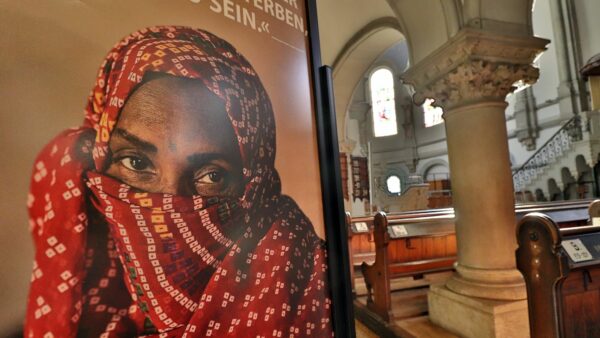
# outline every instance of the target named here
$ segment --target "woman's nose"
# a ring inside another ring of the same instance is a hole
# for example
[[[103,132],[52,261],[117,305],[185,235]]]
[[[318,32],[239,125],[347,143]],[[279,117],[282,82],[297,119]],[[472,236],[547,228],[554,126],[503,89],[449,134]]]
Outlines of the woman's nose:
[[[194,190],[192,186],[191,178],[182,170],[168,170],[167,172],[163,172],[161,176],[161,183],[160,192],[175,195],[194,195]]]

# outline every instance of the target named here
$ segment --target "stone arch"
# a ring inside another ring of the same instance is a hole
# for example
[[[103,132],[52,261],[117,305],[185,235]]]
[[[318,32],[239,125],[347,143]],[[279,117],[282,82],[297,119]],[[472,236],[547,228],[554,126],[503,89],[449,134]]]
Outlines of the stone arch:
[[[548,200],[545,195],[542,189],[538,188],[535,191],[535,200],[539,202],[543,202],[548,201]]]
[[[365,75],[365,78],[369,79],[372,75],[374,73],[378,70],[381,69],[386,69],[390,71],[391,71],[395,78],[396,81],[399,74],[399,71],[396,66],[388,62],[382,61],[383,62],[378,62],[372,65],[367,71]],[[396,82],[395,80],[395,86],[396,84],[397,80]]]
[[[432,168],[437,166],[441,166],[445,167],[448,171],[449,174],[449,165],[447,161],[443,159],[440,158],[434,159],[422,162],[419,162],[415,171],[425,179],[427,174]]]
[[[332,63],[339,137],[341,141],[346,139],[347,110],[357,84],[371,64],[381,53],[396,42],[406,38],[409,48],[410,64],[415,64],[425,58],[447,42],[463,28],[471,28],[497,32],[501,34],[522,35],[528,36],[532,34],[532,23],[531,12],[534,0],[508,0],[504,1],[490,0],[425,0],[417,1],[387,0],[391,16],[381,16],[371,21],[355,32],[334,55]],[[326,9],[333,12],[332,7]]]
[[[423,177],[425,181],[445,180],[449,179],[449,172],[448,167],[441,164],[437,164],[430,166],[425,172],[425,173]]]
[[[385,180],[391,175],[396,175],[400,177],[402,181],[402,185],[404,185],[410,173],[410,171],[407,165],[399,162],[389,163],[384,164],[383,169],[381,173],[378,178],[374,178],[374,180],[377,179],[381,182],[385,183]],[[375,189],[375,186],[370,188]]]
[[[563,186],[563,195],[565,200],[570,200],[577,199],[578,197],[577,183],[575,178],[568,167],[561,167],[561,175]]]
[[[335,59],[332,66],[333,70],[333,78],[335,94],[336,98],[335,103],[336,108],[338,136],[340,140],[346,140],[346,123],[348,118],[347,114],[348,108],[355,90],[360,81],[376,59],[380,55],[392,45],[404,39],[401,26],[397,19],[393,17],[382,17],[371,22],[354,34],[346,43]]]
[[[404,27],[403,31],[407,39],[411,44],[411,60],[417,62],[425,58],[453,37],[463,28],[470,28],[496,32],[503,35],[514,35],[529,36],[533,35],[532,24],[532,12],[534,0],[507,0],[503,1],[491,0],[422,0],[418,1],[386,0]]]
[[[388,167],[390,172],[395,172],[403,176],[408,176],[410,173],[410,171],[408,167],[405,163],[396,163],[392,164],[387,164],[387,168]]]
[[[394,13],[402,24],[404,34],[409,43],[409,47],[410,59],[413,64],[423,59],[445,43],[460,30],[463,25],[462,22],[463,5],[461,0],[425,0],[415,1],[387,0]]]
[[[587,164],[587,162],[584,156],[580,154],[578,154],[575,159],[576,168],[578,177],[579,177],[591,171],[591,167]]]
[[[575,159],[576,168],[577,172],[577,185],[578,189],[579,197],[586,198],[592,198],[594,195],[594,183],[593,170],[588,164],[584,156],[580,154],[578,154]]]
[[[548,188],[548,197],[549,201],[556,201],[563,200],[562,192],[554,178],[550,178],[547,182]]]

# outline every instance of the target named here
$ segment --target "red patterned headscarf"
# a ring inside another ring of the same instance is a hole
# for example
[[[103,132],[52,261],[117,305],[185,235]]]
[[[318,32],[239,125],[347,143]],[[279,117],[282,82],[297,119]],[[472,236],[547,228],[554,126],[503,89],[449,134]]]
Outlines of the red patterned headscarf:
[[[139,30],[115,45],[100,68],[95,86],[88,100],[83,126],[63,132],[46,146],[35,161],[28,203],[31,229],[36,249],[25,327],[26,337],[119,337],[123,336],[190,337],[277,337],[332,336],[331,305],[326,279],[327,267],[323,242],[316,236],[310,222],[291,198],[281,195],[279,177],[274,167],[275,151],[275,124],[270,100],[259,78],[248,61],[227,42],[203,30],[166,26]],[[112,130],[127,99],[149,72],[201,80],[208,89],[222,100],[236,136],[243,164],[244,192],[238,200],[205,196],[178,196],[140,191],[103,174],[110,156],[108,144]]]

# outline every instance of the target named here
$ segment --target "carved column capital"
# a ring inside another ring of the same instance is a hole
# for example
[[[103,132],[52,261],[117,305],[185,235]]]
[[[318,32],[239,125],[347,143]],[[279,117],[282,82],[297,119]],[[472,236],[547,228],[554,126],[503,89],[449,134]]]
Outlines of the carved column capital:
[[[417,103],[422,102],[427,98],[435,99],[434,105],[439,106],[447,110],[463,105],[485,101],[504,101],[507,94],[517,88],[513,85],[518,82],[533,83],[537,80],[539,73],[538,69],[530,65],[498,63],[481,60],[467,60],[448,73],[443,75],[435,81],[423,86],[415,94],[414,98]]]
[[[538,69],[531,64],[538,54],[544,50],[548,40],[531,37],[501,36],[482,31],[468,29],[464,29],[441,47],[409,69],[402,77],[405,82],[413,85],[415,90],[414,101],[418,104],[422,103],[427,97],[435,100],[434,105],[442,107],[447,111],[462,106],[480,102],[501,102],[505,100],[506,95],[516,89],[515,84],[520,82],[530,84],[535,82],[539,75]]]

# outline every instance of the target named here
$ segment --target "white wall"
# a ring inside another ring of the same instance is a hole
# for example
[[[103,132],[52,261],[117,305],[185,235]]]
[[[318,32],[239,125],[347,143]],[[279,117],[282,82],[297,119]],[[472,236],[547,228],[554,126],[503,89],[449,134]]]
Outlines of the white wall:
[[[538,81],[532,85],[532,89],[536,106],[539,130],[536,142],[536,147],[539,148],[557,131],[564,120],[566,116],[561,116],[559,106],[558,88],[559,84],[557,54],[556,55],[555,43],[551,42],[547,48],[536,61],[536,65],[540,71],[540,75]],[[536,0],[532,16],[533,30],[535,36],[548,39],[552,41],[554,38],[554,31],[551,18],[550,3],[551,0]],[[534,154],[537,149],[530,151],[517,140],[515,133],[517,127],[514,120],[510,119],[507,122],[507,130],[509,137],[509,151],[513,160],[513,168],[518,168]],[[515,108],[516,94],[512,94],[507,97],[508,106],[506,115],[512,117],[516,113]]]
[[[600,53],[600,22],[599,18],[600,12],[600,1],[596,0],[577,0],[573,2],[576,4],[576,12],[581,43],[582,58],[584,63],[590,59],[593,56]]]
[[[557,88],[559,84],[557,57],[555,48],[555,44],[551,42],[547,47],[547,49],[538,59],[536,63],[540,70],[540,76],[537,82],[533,86],[534,95],[538,104],[557,98]],[[533,30],[535,36],[551,40],[554,40],[554,32],[551,19],[550,4],[550,0],[536,0],[534,10],[532,16]]]

